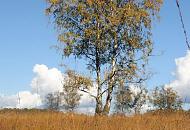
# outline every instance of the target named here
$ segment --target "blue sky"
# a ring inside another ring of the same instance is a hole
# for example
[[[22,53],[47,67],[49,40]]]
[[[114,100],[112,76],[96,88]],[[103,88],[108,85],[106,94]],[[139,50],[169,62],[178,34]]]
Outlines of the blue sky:
[[[175,67],[176,67],[175,63],[175,59],[186,55],[187,49],[183,32],[179,16],[177,7],[175,1],[176,0],[165,0],[160,15],[161,17],[160,22],[154,24],[153,28],[153,40],[155,44],[154,48],[154,52],[155,54],[159,53],[158,54],[162,51],[164,51],[164,54],[160,56],[156,57],[152,57],[150,60],[150,66],[155,73],[156,73],[153,77],[149,82],[149,85],[153,86],[170,82],[174,78],[171,73],[175,71]],[[190,1],[188,0],[181,0],[180,4],[184,19],[185,25],[187,30],[190,34],[190,24],[188,24],[190,21],[190,13],[188,13],[190,5]]]
[[[57,34],[45,13],[44,12],[46,5],[45,0],[19,0],[15,1],[1,1],[0,8],[0,93],[8,94],[12,94],[17,92],[21,90],[29,90],[31,81],[34,76],[32,70],[35,64],[44,64],[51,68],[52,67],[56,67],[60,69],[59,64],[61,61],[61,57],[52,49],[50,49],[51,46],[57,43]],[[165,0],[163,7],[162,7],[160,16],[161,16],[160,22],[154,22],[153,27],[153,40],[155,44],[154,49],[155,47],[154,54],[158,54],[164,50],[164,54],[150,58],[150,62],[149,67],[155,74],[148,82],[148,86],[153,86],[168,83],[174,78],[171,73],[175,70],[176,65],[174,59],[180,57],[185,56],[187,49],[179,17],[178,11],[176,5],[175,0]],[[190,5],[190,1],[188,0],[181,1],[181,5],[185,23],[187,30],[190,35],[190,24],[188,25],[190,21],[190,13],[188,13]],[[66,62],[72,64],[71,60]]]

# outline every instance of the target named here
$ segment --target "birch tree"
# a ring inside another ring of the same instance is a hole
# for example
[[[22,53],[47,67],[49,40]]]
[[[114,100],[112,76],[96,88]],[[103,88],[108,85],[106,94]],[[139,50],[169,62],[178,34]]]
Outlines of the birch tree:
[[[86,92],[86,88],[87,89],[92,86],[92,80],[91,82],[90,78],[86,77],[83,76],[78,74],[74,71],[70,70],[67,70],[66,73],[64,80],[63,86],[63,90],[62,94],[64,101],[64,102],[63,106],[65,110],[72,111],[78,107],[79,103],[80,100],[82,95],[80,93],[79,95],[79,90],[82,91]]]
[[[161,88],[157,87],[153,90],[151,98],[151,101],[153,105],[156,109],[163,110],[178,110],[182,109],[182,105],[183,103],[181,98],[176,91],[171,88],[165,88],[163,85]]]
[[[151,26],[153,17],[157,17],[163,0],[47,0],[48,6],[46,13],[50,16],[50,19],[54,22],[59,34],[58,38],[61,43],[56,46],[66,57],[73,56],[77,58],[86,60],[88,70],[95,72],[94,76],[97,87],[97,95],[91,97],[94,97],[96,101],[96,106],[95,113],[101,115],[108,115],[110,111],[114,88],[118,86],[118,82],[122,79],[125,82],[138,82],[142,81],[141,77],[144,73],[144,69],[148,58],[151,54],[153,45],[151,38]],[[103,102],[103,96],[105,93],[105,105]],[[89,94],[89,90],[85,91]]]
[[[128,86],[120,86],[116,93],[115,102],[115,107],[116,113],[124,114],[133,112],[131,113],[139,114],[141,112],[143,105],[145,105],[147,103],[148,97],[148,90],[144,87],[140,86],[142,85],[136,84],[138,85]]]

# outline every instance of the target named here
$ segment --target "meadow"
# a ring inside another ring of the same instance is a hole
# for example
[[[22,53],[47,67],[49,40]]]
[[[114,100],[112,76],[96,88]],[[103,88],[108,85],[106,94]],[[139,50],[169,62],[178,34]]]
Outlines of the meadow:
[[[15,110],[8,109],[4,110],[0,110],[0,130],[190,130],[190,113],[182,111],[174,112],[150,112],[143,115],[128,116],[111,115],[113,116],[92,116],[80,114],[67,113],[50,111],[42,110]]]

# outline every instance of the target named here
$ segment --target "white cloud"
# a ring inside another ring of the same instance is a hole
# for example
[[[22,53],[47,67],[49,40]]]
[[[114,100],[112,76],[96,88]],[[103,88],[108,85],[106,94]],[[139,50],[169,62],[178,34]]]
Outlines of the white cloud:
[[[80,102],[79,108],[77,108],[77,111],[80,113],[84,113],[91,114],[95,112],[95,99],[88,94],[84,92],[79,92],[82,96]],[[90,93],[95,96],[96,96],[96,86],[94,86],[94,87],[90,89]]]
[[[186,55],[186,56],[179,58],[175,59],[176,67],[175,73],[174,74],[176,78],[176,79],[169,84],[166,85],[166,87],[171,87],[178,92],[178,94],[183,98],[187,100],[185,101],[190,101],[190,92],[189,94],[190,86],[190,51],[188,51]]]
[[[0,97],[0,108],[3,108],[1,107],[6,108],[15,108],[17,104],[17,96],[15,95],[8,96],[2,95]]]
[[[152,109],[152,108],[149,102],[148,97],[149,96],[147,91],[145,91],[147,90],[142,87],[144,86],[138,86],[138,83],[137,85],[135,84],[131,84],[129,87],[129,88],[132,92],[133,93],[132,95],[132,99],[136,98],[135,97],[140,95],[140,97],[137,102],[138,105],[142,104],[140,105],[142,105],[141,108],[140,113],[144,113],[148,110]],[[131,113],[135,113],[134,109],[133,111],[132,109]]]
[[[31,92],[29,91],[21,91],[14,95],[4,96],[0,96],[0,108],[38,108],[43,106],[43,101],[46,94],[53,92],[60,92],[63,90],[62,87],[62,83],[64,83],[64,77],[61,72],[56,68],[49,68],[45,65],[42,65],[36,64],[33,69],[33,71],[35,75],[31,82],[30,87],[31,85]],[[80,92],[83,96],[81,98],[79,107],[77,110],[78,112],[82,112],[82,113],[86,112],[88,113],[92,113],[94,112],[94,108],[95,102],[92,97],[91,98],[88,94]],[[90,91],[94,94],[96,94],[95,89],[92,88]]]
[[[47,94],[51,92],[59,92],[57,91],[61,92],[62,90],[62,83],[64,80],[63,76],[62,75],[61,71],[57,70],[59,69],[54,68],[50,69],[45,65],[37,65],[39,64],[35,65],[33,71],[36,75],[33,79],[31,83],[32,91],[33,92],[37,93],[42,97],[43,97]]]
[[[5,95],[0,96],[0,108],[32,108],[37,107],[37,108],[41,106],[42,104],[42,102],[40,96],[36,94],[32,94],[31,92],[27,91],[22,91],[14,95],[4,96]]]
[[[38,107],[42,105],[42,101],[41,100],[40,95],[36,94],[37,93],[33,94],[31,92],[27,91],[21,91],[23,92],[19,92],[17,98],[17,106],[15,107],[20,108],[31,108]]]
[[[91,107],[95,105],[95,99],[93,98],[88,94],[84,92],[80,92],[78,93],[82,95],[80,102],[80,106],[82,107],[87,106]],[[96,95],[96,87],[95,86],[89,90],[90,94],[94,95],[95,97]]]

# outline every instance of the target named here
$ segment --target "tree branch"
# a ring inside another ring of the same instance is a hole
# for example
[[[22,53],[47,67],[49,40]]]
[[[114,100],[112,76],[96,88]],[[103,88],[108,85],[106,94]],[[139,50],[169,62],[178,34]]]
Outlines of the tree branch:
[[[88,91],[84,89],[82,89],[79,87],[78,89],[83,92],[84,92],[88,94],[92,97],[96,99],[98,98],[92,94]]]

